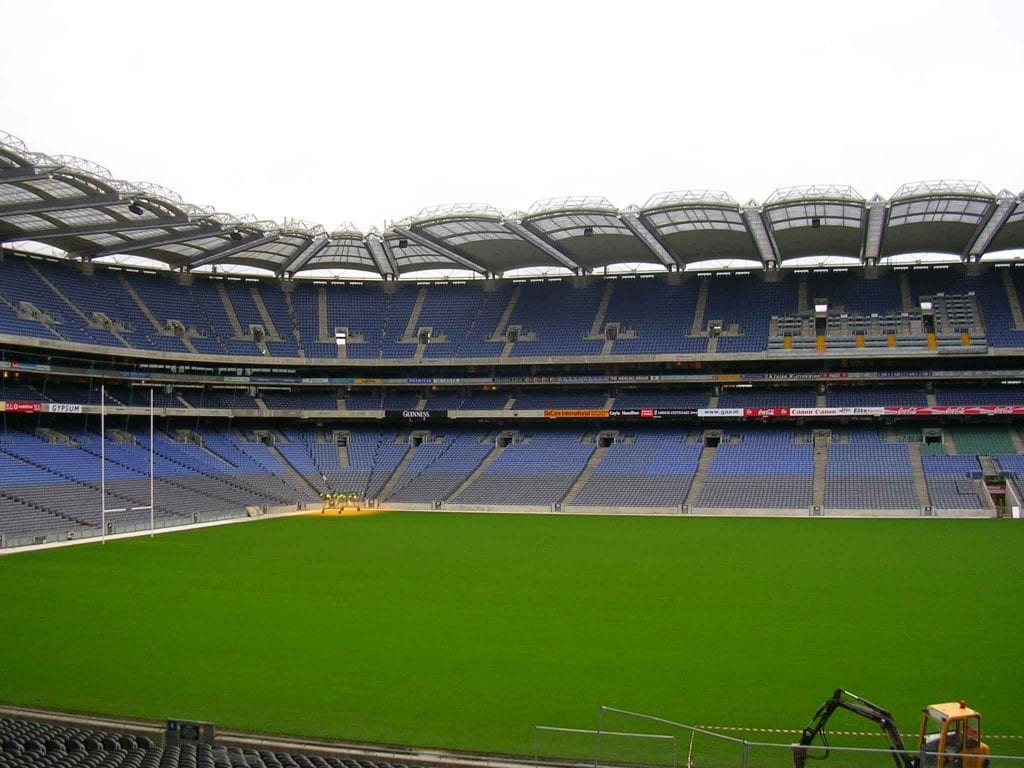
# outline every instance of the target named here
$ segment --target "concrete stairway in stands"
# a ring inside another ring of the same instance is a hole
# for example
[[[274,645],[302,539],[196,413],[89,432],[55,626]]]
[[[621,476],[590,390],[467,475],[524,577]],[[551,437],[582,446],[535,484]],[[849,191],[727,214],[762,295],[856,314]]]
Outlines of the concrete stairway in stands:
[[[262,321],[267,336],[273,340],[281,339],[279,331],[274,324],[264,301],[261,293],[256,285],[250,285],[249,290]]]
[[[157,334],[163,334],[165,331],[160,322],[140,297],[124,274],[119,273],[117,277],[123,288],[143,314],[149,321]]]
[[[494,342],[505,341],[505,332],[523,289],[523,284],[517,284],[514,288],[510,296],[507,304],[492,334],[488,340]]]
[[[1018,454],[1024,454],[1024,440],[1019,430],[1016,426],[1011,424],[1008,429],[1009,435],[1015,449]]]
[[[274,443],[269,442],[265,444],[269,453],[282,465],[293,482],[297,487],[308,489],[314,496],[319,497],[323,491],[313,485],[305,476],[294,467],[284,454],[283,455]]]
[[[90,325],[90,319],[52,282],[29,260],[24,261],[36,275],[54,294],[60,298],[69,309],[79,316],[86,325]]]
[[[602,294],[588,337],[594,339],[603,338],[604,334],[604,322],[614,287],[616,281],[608,280],[605,285]]]
[[[924,472],[919,443],[908,443],[908,452],[911,466],[918,506],[923,507],[932,505]]]
[[[1010,269],[1001,269],[1002,279],[1008,304],[1014,323],[1014,328],[1018,330],[1024,330],[1024,320],[1018,295],[1010,273]]]
[[[699,287],[690,334],[692,336],[697,336],[703,333],[704,317],[707,302],[710,280],[703,278]]]
[[[427,286],[421,286],[419,290],[403,334],[399,341],[401,342],[414,343],[418,341],[416,334],[420,317],[427,295],[428,290]]]
[[[608,447],[597,446],[578,477],[562,501],[565,505],[572,504],[577,496],[590,479],[595,469],[608,452]]]
[[[826,471],[828,456],[829,435],[816,431],[813,435],[813,455],[814,469],[812,493],[812,505],[824,507],[826,495]]]
[[[995,475],[1002,474],[995,461],[991,456],[985,455],[980,455],[978,458],[983,474],[988,475]]]
[[[901,300],[901,310],[905,312],[914,310],[915,308],[910,287],[908,276],[906,272],[899,273],[899,281]]]
[[[944,448],[947,455],[958,455],[958,447],[950,429],[948,428],[943,428],[942,431]]]
[[[292,299],[291,290],[284,290],[283,293],[287,310],[292,326],[292,331],[298,352],[299,357],[305,358],[306,354],[303,347],[301,331],[297,313]]]
[[[334,333],[333,329],[329,328],[329,322],[327,292],[326,286],[320,285],[317,288],[317,313],[319,341],[327,343],[334,341]]]
[[[685,501],[685,504],[691,507],[695,506],[699,497],[707,476],[708,469],[717,451],[717,448],[706,446],[702,450],[697,469]]]
[[[491,451],[483,458],[481,462],[473,472],[449,494],[446,501],[453,501],[457,502],[457,498],[463,491],[471,486],[484,472],[504,451],[504,447],[496,443]]]
[[[217,292],[221,301],[235,337],[237,339],[243,338],[243,331],[238,318],[223,281],[219,279],[216,283]]]
[[[412,460],[416,453],[418,446],[410,444],[402,459],[395,469],[385,482],[378,494],[377,498],[382,499],[386,499],[402,477],[407,467]]]

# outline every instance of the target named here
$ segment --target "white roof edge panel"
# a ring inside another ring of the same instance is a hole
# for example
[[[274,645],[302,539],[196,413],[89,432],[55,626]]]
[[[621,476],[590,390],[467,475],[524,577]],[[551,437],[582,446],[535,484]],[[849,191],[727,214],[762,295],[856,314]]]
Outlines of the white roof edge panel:
[[[954,197],[958,196],[979,197],[994,199],[995,195],[981,181],[963,180],[929,180],[904,184],[891,196],[890,201],[896,201],[908,198],[919,197]]]

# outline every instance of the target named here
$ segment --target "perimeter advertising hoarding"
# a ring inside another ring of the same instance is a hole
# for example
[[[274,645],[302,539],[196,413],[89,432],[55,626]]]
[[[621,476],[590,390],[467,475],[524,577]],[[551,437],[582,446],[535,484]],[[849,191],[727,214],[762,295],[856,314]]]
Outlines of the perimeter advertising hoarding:
[[[790,416],[794,417],[845,416],[878,416],[885,415],[887,409],[882,407],[796,407],[787,409]]]
[[[964,415],[977,416],[1024,415],[1024,405],[1002,405],[1000,406],[940,406],[906,407],[891,406],[884,408],[884,415],[917,416]]]
[[[791,409],[786,407],[759,407],[755,408],[743,408],[743,414],[744,418],[764,418],[789,417]]]
[[[72,414],[79,414],[83,413],[83,406],[80,404],[51,403],[47,406],[46,410],[51,413]]]
[[[408,409],[406,410],[385,410],[385,418],[403,418],[413,420],[444,419],[449,417],[449,410],[422,410]]]
[[[38,413],[42,411],[42,403],[38,402],[10,401],[6,401],[6,412],[11,413]]]
[[[576,419],[580,418],[601,419],[609,417],[610,411],[606,409],[544,409],[544,418],[551,419]]]
[[[635,409],[613,409],[608,411],[608,416],[614,418],[624,417],[629,418],[653,418],[655,419],[669,417],[693,417],[697,416],[697,409],[666,409],[639,408]]]
[[[701,408],[696,411],[699,418],[742,418],[744,415],[744,409],[740,408]]]

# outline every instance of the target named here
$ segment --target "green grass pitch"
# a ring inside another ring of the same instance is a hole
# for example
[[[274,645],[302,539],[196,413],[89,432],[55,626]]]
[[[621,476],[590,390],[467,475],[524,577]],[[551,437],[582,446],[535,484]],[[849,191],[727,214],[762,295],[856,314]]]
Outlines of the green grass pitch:
[[[690,723],[800,729],[835,687],[845,687],[894,710],[902,730],[913,730],[922,704],[964,698],[984,713],[987,734],[1023,733],[1018,714],[1024,682],[1024,576],[1024,526],[1011,521],[572,517],[402,513],[354,518],[290,518],[3,557],[0,565],[0,701],[154,719],[172,716],[214,720],[220,727],[399,744],[530,754],[535,724],[593,727],[600,704],[647,712]]]

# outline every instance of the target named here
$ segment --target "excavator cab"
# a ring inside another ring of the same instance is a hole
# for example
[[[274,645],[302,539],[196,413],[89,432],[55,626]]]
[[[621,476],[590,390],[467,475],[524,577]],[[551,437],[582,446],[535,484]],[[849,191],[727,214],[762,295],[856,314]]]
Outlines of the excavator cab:
[[[923,709],[919,738],[919,751],[921,755],[923,768],[987,768],[990,749],[982,740],[981,717],[978,712],[966,706],[964,701],[929,705]]]
[[[889,741],[889,752],[896,768],[988,768],[990,749],[982,740],[981,715],[961,701],[931,705],[923,709],[916,755],[905,746],[901,733],[890,712],[846,690],[836,689],[833,694],[817,711],[808,725],[802,730],[799,742],[792,745],[794,768],[806,768],[807,759],[824,760],[831,752],[826,725],[836,711],[844,710],[876,723]],[[819,751],[811,754],[812,744]]]

